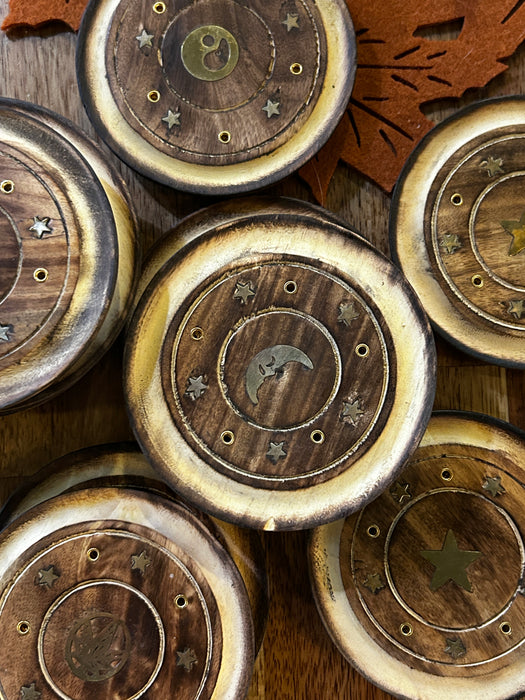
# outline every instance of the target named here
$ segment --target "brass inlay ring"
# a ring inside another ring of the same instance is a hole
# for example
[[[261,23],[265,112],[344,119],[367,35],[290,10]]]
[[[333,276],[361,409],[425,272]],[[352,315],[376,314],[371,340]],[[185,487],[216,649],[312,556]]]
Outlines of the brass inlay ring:
[[[157,90],[152,90],[148,92],[147,97],[148,100],[153,103],[157,103],[160,99],[160,92]]]
[[[202,328],[198,327],[194,327],[191,331],[190,333],[193,340],[198,341],[202,340],[204,336],[204,333]]]
[[[505,621],[500,624],[499,628],[501,632],[505,635],[511,635],[512,633],[512,627],[509,622]]]
[[[224,27],[216,25],[204,25],[196,28],[187,35],[181,46],[181,57],[183,65],[190,75],[199,80],[210,82],[218,81],[230,75],[237,65],[239,57],[239,44],[233,35]],[[212,54],[222,54],[222,65],[212,69],[206,62],[207,57]]]
[[[222,143],[226,144],[230,142],[231,140],[231,133],[228,131],[224,130],[219,133],[218,138]]]
[[[295,75],[300,75],[303,71],[303,65],[297,62],[295,62],[291,64],[290,69],[291,73]]]
[[[47,269],[43,268],[37,268],[33,273],[33,277],[36,281],[40,283],[45,282],[48,278],[48,273]]]
[[[454,193],[451,197],[451,201],[454,206],[460,206],[463,204],[463,200],[462,196],[458,193]]]
[[[90,560],[90,561],[94,562],[98,560],[100,556],[100,551],[96,548],[90,548],[87,552],[87,556]]]
[[[453,472],[448,468],[444,468],[441,472],[441,478],[445,481],[451,481],[453,478]]]
[[[7,194],[11,194],[14,190],[14,185],[13,181],[9,180],[5,180],[0,183],[0,188],[3,193]]]
[[[297,291],[297,283],[293,280],[288,280],[284,285],[284,291],[289,294],[295,294]]]
[[[374,538],[374,539],[379,537],[381,533],[381,531],[378,525],[374,524],[371,524],[367,529],[367,533],[369,537]]]
[[[27,621],[20,621],[17,626],[17,630],[19,634],[23,636],[27,635],[30,631],[31,627],[29,622]]]
[[[368,345],[364,343],[360,343],[362,344],[357,345],[355,349],[355,351],[358,356],[363,358],[368,356],[370,352],[370,349]]]
[[[180,594],[175,597],[174,601],[176,606],[180,609],[184,609],[188,605],[188,601],[184,595]]]
[[[412,626],[408,623],[403,623],[399,628],[402,635],[407,637],[412,635],[413,634],[413,630]]]
[[[224,444],[229,445],[233,444],[235,440],[235,436],[233,432],[230,430],[226,430],[221,433],[221,439]]]
[[[479,289],[483,287],[484,283],[483,279],[480,274],[476,274],[472,276],[471,281],[474,286]]]
[[[325,435],[322,430],[317,429],[313,431],[312,432],[310,436],[311,440],[316,444],[322,444],[325,440]]]
[[[166,4],[163,2],[155,2],[153,6],[153,11],[157,14],[163,14],[166,10]]]

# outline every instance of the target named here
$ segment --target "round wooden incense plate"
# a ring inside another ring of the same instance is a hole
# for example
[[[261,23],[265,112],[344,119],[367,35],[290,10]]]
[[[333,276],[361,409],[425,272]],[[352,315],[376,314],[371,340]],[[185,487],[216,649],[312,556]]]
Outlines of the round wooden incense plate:
[[[249,603],[242,578],[226,550],[186,508],[152,494],[130,489],[92,488],[52,498],[21,516],[0,535],[0,554],[3,564],[0,580],[0,628],[3,642],[0,649],[0,691],[6,699],[49,697],[73,700],[154,697],[171,696],[175,690],[179,698],[242,698],[246,696],[253,667],[253,627]]]
[[[525,203],[523,195],[525,156],[525,98],[519,96],[480,102],[460,111],[436,127],[422,140],[405,165],[395,190],[391,212],[391,244],[396,259],[420,298],[435,327],[450,341],[461,349],[486,361],[521,368],[525,367]]]
[[[77,70],[82,99],[97,131],[124,161],[146,176],[180,189],[207,194],[223,194],[249,190],[269,184],[297,169],[325,143],[343,114],[349,99],[356,68],[355,34],[344,0],[299,0],[290,5],[277,0],[254,0],[248,4],[237,0],[167,0],[163,2],[135,0],[97,0],[88,4],[80,30],[77,57]]]
[[[393,485],[360,512],[313,531],[309,553],[312,584],[319,612],[336,645],[351,663],[372,682],[398,697],[422,700],[440,700],[445,697],[475,700],[484,697],[499,700],[521,697],[525,691],[524,656],[525,589],[524,584],[525,550],[524,485],[525,435],[508,424],[483,416],[465,413],[446,413],[433,416],[417,451]]]
[[[362,238],[334,225],[292,212],[289,216],[255,212],[253,216],[217,227],[193,240],[161,268],[146,290],[129,327],[125,364],[126,392],[132,424],[144,452],[170,485],[196,506],[224,520],[268,530],[306,528],[354,510],[385,488],[418,444],[431,409],[435,377],[435,349],[425,316],[412,292],[397,269]]]

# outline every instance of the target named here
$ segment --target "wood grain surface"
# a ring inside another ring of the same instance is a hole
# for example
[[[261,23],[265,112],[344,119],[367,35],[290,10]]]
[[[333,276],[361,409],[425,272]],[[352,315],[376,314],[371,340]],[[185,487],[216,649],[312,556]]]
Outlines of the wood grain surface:
[[[309,586],[305,553],[306,533],[265,534],[272,601],[265,642],[257,663],[249,696],[250,700],[334,700],[385,700],[390,696],[376,689],[351,669],[333,646],[316,612]],[[49,461],[75,449],[97,444],[131,438],[131,433],[123,402],[120,376],[122,344],[120,340],[106,357],[82,380],[65,394],[38,408],[0,418],[0,499],[4,500],[23,479]],[[0,37],[0,93],[42,104],[68,117],[93,135],[79,98],[74,67],[75,34],[48,32],[41,36]],[[435,407],[482,411],[525,428],[525,375],[523,371],[507,370],[469,358],[440,341],[438,345],[439,361]],[[346,220],[382,251],[388,253],[387,225],[390,199],[374,186],[340,165],[329,191],[328,207]],[[136,175],[124,166],[117,164],[131,189],[137,212],[144,249],[182,217],[216,200],[179,193]],[[525,50],[524,46],[509,62],[509,70],[490,84],[482,95],[511,94],[525,90]],[[312,197],[295,175],[272,188],[270,192],[308,199]],[[453,102],[428,111],[436,120],[454,111],[459,104]],[[0,21],[7,15],[7,3],[1,3]],[[468,95],[466,102],[482,96],[481,90]]]

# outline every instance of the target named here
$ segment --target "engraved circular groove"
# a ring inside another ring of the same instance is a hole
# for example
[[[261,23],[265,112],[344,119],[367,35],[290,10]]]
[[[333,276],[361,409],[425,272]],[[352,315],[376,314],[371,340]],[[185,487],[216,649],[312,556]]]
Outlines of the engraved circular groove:
[[[231,141],[231,133],[228,131],[221,131],[218,136],[219,139],[222,143],[227,144]]]
[[[9,180],[5,180],[0,183],[0,187],[1,191],[5,194],[11,194],[14,190],[14,185],[13,181]]]
[[[509,622],[505,621],[500,624],[499,628],[502,633],[507,636],[510,636],[512,633],[512,627]]]
[[[155,103],[159,102],[160,98],[160,92],[157,90],[152,90],[148,92],[147,97],[147,98],[150,102]]]
[[[374,524],[368,527],[367,532],[368,536],[375,539],[379,537],[381,532],[380,527]]]
[[[100,556],[100,551],[96,548],[90,548],[87,552],[87,557],[88,557],[90,561],[94,562],[98,560]]]
[[[413,629],[412,627],[409,623],[405,623],[400,626],[400,631],[403,636],[407,637],[412,635],[413,633]]]
[[[471,281],[473,285],[474,286],[479,289],[483,287],[484,283],[483,278],[478,274],[476,274],[472,276]]]
[[[153,6],[153,11],[157,14],[163,14],[166,10],[166,6],[164,2],[155,2]]]
[[[203,339],[204,335],[203,329],[199,327],[196,327],[192,329],[190,333],[193,340],[196,341],[200,341]]]
[[[368,356],[370,352],[370,347],[366,344],[362,343],[358,345],[357,345],[355,349],[355,351],[358,356],[363,358]]]
[[[27,635],[30,631],[31,627],[30,628],[30,623],[27,621],[20,621],[17,626],[17,630],[20,635],[23,636]]]
[[[284,291],[289,294],[295,294],[297,291],[297,283],[292,280],[288,280],[284,285]]]
[[[291,64],[290,69],[291,73],[295,75],[299,75],[303,73],[303,68],[302,64],[295,62]]]
[[[174,601],[177,608],[182,609],[186,608],[188,604],[188,602],[185,596],[181,594],[180,594],[175,597]]]
[[[315,430],[311,433],[310,437],[312,441],[316,444],[322,444],[325,440],[325,434],[320,430]]]
[[[224,444],[229,445],[233,444],[235,440],[235,436],[233,432],[229,430],[228,430],[221,432],[221,439]]]
[[[460,206],[463,204],[463,200],[462,196],[458,193],[454,193],[451,197],[451,201],[454,206]]]
[[[38,268],[34,270],[33,276],[34,280],[40,283],[45,282],[48,278],[48,270],[44,268]]]

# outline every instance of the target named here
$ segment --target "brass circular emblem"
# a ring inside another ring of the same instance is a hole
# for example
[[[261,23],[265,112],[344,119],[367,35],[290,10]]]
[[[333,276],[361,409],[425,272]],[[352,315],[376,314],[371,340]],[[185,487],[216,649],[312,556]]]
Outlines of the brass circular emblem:
[[[227,30],[222,27],[214,25],[207,25],[202,27],[198,27],[189,33],[182,43],[181,50],[181,58],[185,68],[195,78],[206,81],[216,81],[227,77],[236,67],[239,57],[239,46],[234,36]]]
[[[65,657],[69,667],[74,674],[82,680],[92,682],[104,681],[119,673],[127,662],[130,655],[131,640],[129,631],[125,623],[112,613],[96,612],[87,614],[74,622],[66,640]]]

